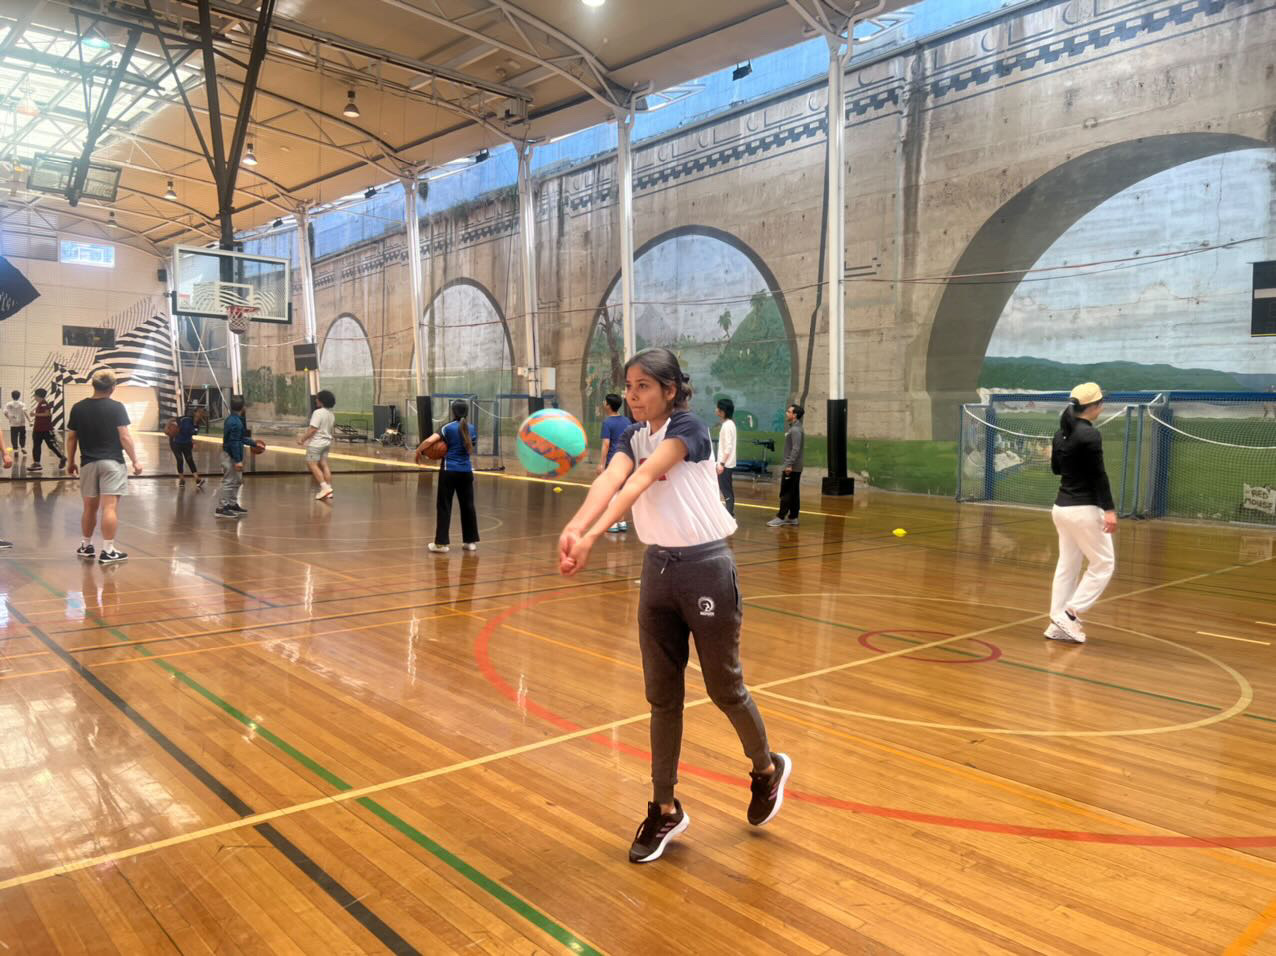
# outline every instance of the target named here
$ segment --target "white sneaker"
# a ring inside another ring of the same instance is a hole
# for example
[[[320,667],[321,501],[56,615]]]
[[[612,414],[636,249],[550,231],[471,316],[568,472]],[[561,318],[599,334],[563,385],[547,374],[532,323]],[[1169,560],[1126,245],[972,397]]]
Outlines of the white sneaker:
[[[471,542],[463,544],[463,550],[470,552],[474,552],[477,551],[478,545],[476,542]]]
[[[774,527],[786,526],[789,520],[777,517],[776,517],[766,522],[767,526]]]
[[[1045,634],[1046,638],[1076,643],[1086,643],[1086,635],[1079,620],[1070,617],[1065,613],[1051,616],[1051,627]],[[1059,632],[1059,636],[1052,635],[1051,630]]]
[[[333,490],[331,486],[326,484],[322,484],[318,492],[315,496],[316,501],[331,497],[333,494]]]
[[[617,534],[621,533],[625,530],[621,523],[617,522],[608,528],[606,533],[611,534]]]
[[[786,520],[786,524],[789,526],[799,526],[799,518],[791,518]]]
[[[428,550],[433,553],[448,553],[451,548],[447,545],[439,545],[431,541],[427,546]]]

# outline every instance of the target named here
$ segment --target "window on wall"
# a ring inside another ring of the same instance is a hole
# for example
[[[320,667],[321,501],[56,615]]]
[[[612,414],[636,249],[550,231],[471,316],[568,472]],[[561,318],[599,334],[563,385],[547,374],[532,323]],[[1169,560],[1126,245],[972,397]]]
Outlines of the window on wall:
[[[103,268],[115,268],[115,246],[108,244],[87,242],[62,239],[60,245],[60,262],[64,263],[85,265]]]

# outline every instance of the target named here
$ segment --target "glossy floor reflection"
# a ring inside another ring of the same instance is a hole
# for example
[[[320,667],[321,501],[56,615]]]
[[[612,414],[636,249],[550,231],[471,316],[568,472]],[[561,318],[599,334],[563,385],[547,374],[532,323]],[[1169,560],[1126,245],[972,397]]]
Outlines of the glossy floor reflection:
[[[136,480],[122,508],[125,565],[103,568],[76,560],[79,494],[75,481],[0,481],[0,535],[17,543],[0,561],[0,944],[19,952],[875,952],[1209,953],[1276,949],[1276,830],[1270,756],[1276,736],[1273,534],[1152,522],[1120,526],[1116,580],[1087,623],[1092,642],[1081,648],[1041,640],[1055,547],[1048,514],[870,492],[847,502],[809,496],[801,528],[769,529],[770,501],[744,496],[735,544],[745,608],[744,663],[774,743],[796,763],[784,811],[765,831],[746,825],[747,767],[730,728],[690,670],[680,797],[695,822],[656,865],[631,867],[624,855],[648,799],[646,710],[634,624],[641,545],[631,534],[600,543],[588,572],[566,581],[554,571],[554,540],[583,490],[480,476],[480,551],[432,556],[434,474],[391,470],[338,477],[333,503],[316,502],[304,477],[248,477],[241,522],[214,519],[214,495],[165,480]]]

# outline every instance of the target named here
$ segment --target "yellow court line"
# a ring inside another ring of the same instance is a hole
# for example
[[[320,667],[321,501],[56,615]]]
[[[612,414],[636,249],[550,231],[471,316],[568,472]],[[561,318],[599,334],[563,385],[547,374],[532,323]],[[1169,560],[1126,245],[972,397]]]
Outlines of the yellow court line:
[[[574,740],[648,720],[651,713],[643,713],[461,762],[352,790],[202,829],[140,846],[67,863],[0,882],[0,891],[103,864],[130,858],[141,854],[318,808],[331,806],[388,790],[535,751],[564,742]],[[854,666],[859,666],[946,644],[1046,617],[1046,612],[1026,618],[958,635],[929,644],[912,647],[755,685],[751,690],[759,690],[791,683]],[[1273,559],[1265,558],[1239,565],[1234,565],[1104,598],[1101,603],[1108,603],[1128,597],[1169,588],[1244,567],[1251,567]],[[684,710],[709,704],[711,698],[703,697],[685,703]]]
[[[1276,921],[1276,900],[1273,900],[1245,929],[1223,952],[1223,956],[1242,956],[1250,950]]]
[[[1214,632],[1196,631],[1197,635],[1207,636],[1267,646],[1271,646],[1271,642],[1252,639],[1228,635]]]
[[[421,466],[412,462],[332,452],[328,459],[390,466],[415,471],[440,471],[437,466]],[[515,475],[501,472],[475,470],[476,475],[533,483],[589,489],[593,483]],[[268,444],[267,452],[275,452],[304,457],[305,449]],[[800,514],[856,520],[861,520],[858,516],[802,510]],[[195,435],[195,441],[220,445],[222,440],[207,436]],[[737,500],[737,506],[773,510],[775,506],[744,503]],[[162,433],[148,432],[147,434],[158,436]]]

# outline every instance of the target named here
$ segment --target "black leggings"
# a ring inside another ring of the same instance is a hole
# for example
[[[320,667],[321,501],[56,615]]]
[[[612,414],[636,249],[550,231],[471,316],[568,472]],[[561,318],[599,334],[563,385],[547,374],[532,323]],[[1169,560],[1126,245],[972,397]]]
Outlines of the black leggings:
[[[14,450],[25,449],[27,430],[25,426],[12,426],[10,429],[11,440],[10,441],[11,446]]]
[[[42,445],[47,444],[49,448],[59,460],[65,463],[65,456],[57,443],[53,431],[33,431],[32,436],[32,443],[34,463],[41,464]]]
[[[197,475],[198,473],[193,457],[193,446],[178,446],[170,440],[170,448],[173,454],[179,476],[183,474],[183,460],[188,467],[191,473]]]
[[[435,544],[441,546],[449,545],[453,493],[459,501],[461,514],[462,537],[464,544],[476,543],[480,540],[474,498],[474,476],[472,472],[450,471],[444,470],[439,473],[437,501],[437,523]]]

